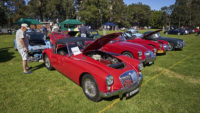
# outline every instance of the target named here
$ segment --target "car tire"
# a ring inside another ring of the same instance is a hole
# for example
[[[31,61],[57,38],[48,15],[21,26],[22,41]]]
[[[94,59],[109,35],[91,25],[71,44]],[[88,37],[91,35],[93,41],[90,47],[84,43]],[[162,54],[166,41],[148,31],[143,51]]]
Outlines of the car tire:
[[[123,52],[122,55],[132,58],[134,58],[132,53],[128,52]]]
[[[53,68],[47,55],[45,55],[44,59],[44,63],[47,69],[49,70],[53,70],[55,68]]]
[[[95,102],[101,101],[99,100],[101,99],[99,89],[95,79],[89,74],[85,74],[82,79],[81,82],[81,84],[83,91],[87,98]]]
[[[168,51],[172,51],[174,49],[173,44],[169,43],[168,47]]]

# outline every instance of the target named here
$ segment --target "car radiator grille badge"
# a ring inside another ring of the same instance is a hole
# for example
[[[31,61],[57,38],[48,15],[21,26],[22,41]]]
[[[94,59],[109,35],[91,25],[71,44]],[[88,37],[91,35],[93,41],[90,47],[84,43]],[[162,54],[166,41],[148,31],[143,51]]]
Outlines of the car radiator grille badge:
[[[138,77],[136,72],[134,71],[128,71],[124,73],[120,76],[120,79],[124,87],[124,88],[128,88],[136,84],[138,80]]]

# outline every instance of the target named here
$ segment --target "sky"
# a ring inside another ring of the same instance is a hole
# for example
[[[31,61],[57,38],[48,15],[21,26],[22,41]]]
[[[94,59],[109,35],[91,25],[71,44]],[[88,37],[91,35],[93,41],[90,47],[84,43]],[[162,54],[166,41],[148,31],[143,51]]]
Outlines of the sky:
[[[142,2],[140,3],[148,5],[151,7],[151,10],[159,10],[164,6],[169,6],[175,3],[176,0],[123,0],[125,4],[129,5],[129,4]]]

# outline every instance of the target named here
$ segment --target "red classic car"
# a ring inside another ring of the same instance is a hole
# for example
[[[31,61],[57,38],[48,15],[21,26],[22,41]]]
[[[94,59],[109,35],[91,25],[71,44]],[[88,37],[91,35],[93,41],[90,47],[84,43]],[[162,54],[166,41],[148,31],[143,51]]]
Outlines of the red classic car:
[[[167,46],[168,42],[164,41],[166,42],[162,41],[164,42],[153,41],[142,39],[142,37],[140,38],[139,36],[139,38],[134,35],[131,34],[133,33],[126,31],[128,32],[125,32],[121,35],[125,37],[128,42],[136,43],[148,45],[155,47],[157,49],[157,53],[159,54],[163,53],[167,53],[166,52],[168,49],[168,44]]]
[[[58,32],[53,32],[50,34],[49,34],[48,38],[49,37],[51,42],[52,42],[53,45],[55,45],[56,40],[57,40],[69,37],[68,35],[63,32],[62,33]]]
[[[124,55],[129,57],[134,58],[139,60],[145,64],[152,64],[154,61],[156,57],[153,52],[149,49],[141,45],[140,44],[127,42],[125,38],[122,36],[120,36],[116,38],[105,45],[101,48],[102,51],[115,53]]]
[[[106,98],[118,95],[121,99],[124,93],[128,97],[138,92],[143,78],[141,73],[142,65],[138,60],[127,57],[126,56],[99,51],[100,48],[112,40],[120,35],[120,33],[116,33],[104,36],[96,40],[84,49],[85,45],[85,41],[92,39],[83,38],[65,38],[54,41],[54,47],[50,49],[45,49],[43,52],[43,57],[46,68],[50,70],[54,68],[63,74],[82,87],[83,91],[87,98],[91,99],[93,101],[98,101],[102,98]],[[57,45],[64,45],[66,47],[60,46]]]

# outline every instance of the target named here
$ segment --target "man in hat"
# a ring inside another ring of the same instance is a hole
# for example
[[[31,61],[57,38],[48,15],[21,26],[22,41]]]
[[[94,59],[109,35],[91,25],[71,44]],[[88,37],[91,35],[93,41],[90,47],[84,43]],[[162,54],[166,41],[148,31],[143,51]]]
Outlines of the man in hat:
[[[16,36],[16,43],[18,51],[22,57],[23,63],[22,61],[23,66],[23,70],[24,74],[29,74],[33,72],[29,71],[28,70],[32,67],[28,67],[27,58],[28,60],[28,39],[29,38],[25,37],[25,32],[27,31],[28,27],[28,25],[24,23],[20,25],[22,26],[21,27],[18,31],[17,29]]]

